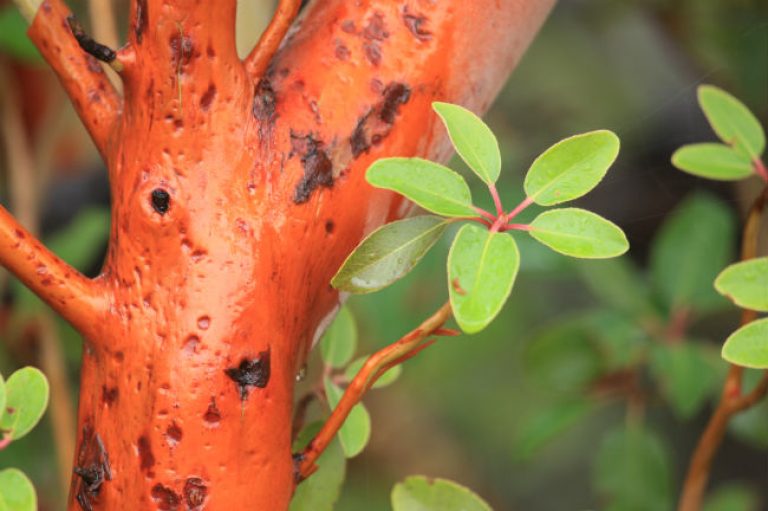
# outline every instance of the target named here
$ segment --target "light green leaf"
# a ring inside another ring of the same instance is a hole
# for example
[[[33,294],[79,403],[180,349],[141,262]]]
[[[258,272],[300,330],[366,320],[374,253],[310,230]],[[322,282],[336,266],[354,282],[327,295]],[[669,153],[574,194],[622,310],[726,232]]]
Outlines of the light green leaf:
[[[366,174],[366,179],[371,185],[400,193],[426,210],[439,215],[453,217],[478,216],[472,206],[472,199],[470,189],[463,177],[454,171],[440,164],[418,158],[387,158],[378,160],[371,165]]]
[[[694,175],[710,179],[726,181],[739,180],[754,174],[752,163],[748,157],[737,152],[727,145],[716,143],[699,143],[683,146],[674,153],[671,160],[673,165],[679,169]]]
[[[11,4],[0,8],[0,52],[5,53],[16,59],[30,63],[34,63],[43,64],[43,59],[27,35],[28,24],[19,11]]]
[[[683,419],[688,419],[696,414],[717,389],[719,377],[708,357],[704,346],[689,341],[678,344],[655,344],[652,350],[650,361],[650,370],[664,397],[678,416]]]
[[[728,304],[714,290],[710,284],[730,259],[735,241],[734,219],[731,212],[718,200],[707,194],[695,194],[683,201],[667,219],[657,234],[651,246],[651,274],[654,285],[668,311],[687,307],[704,311]]]
[[[598,130],[570,137],[557,143],[538,156],[529,169],[524,182],[524,187],[527,197],[539,205],[548,206],[572,200],[582,196],[594,188],[602,179],[618,155],[620,143],[618,137],[612,132],[605,130]]]
[[[722,356],[726,361],[741,366],[759,369],[768,369],[768,318],[764,318],[750,323],[742,327],[728,337],[722,349]]]
[[[402,365],[395,365],[389,369],[373,384],[371,388],[376,389],[385,387],[393,383],[398,379],[402,372]],[[345,376],[348,381],[351,381],[358,373],[365,363],[368,357],[364,356],[357,359],[350,364],[345,371]]]
[[[460,229],[451,247],[448,258],[448,283],[451,306],[457,322],[465,333],[475,333],[485,328],[499,312],[510,294],[519,266],[519,252],[513,237],[504,233],[494,233],[473,224],[467,224]]]
[[[370,293],[385,287],[406,275],[436,242],[447,228],[448,223],[439,217],[433,216],[417,216],[385,225],[372,233],[349,255],[331,282],[333,286],[341,290],[353,293]]]
[[[453,145],[459,155],[466,163],[483,181],[489,185],[495,183],[499,176],[501,167],[501,158],[497,139],[488,126],[476,115],[463,107],[447,103],[435,102],[431,105],[441,118],[447,130]]]
[[[5,407],[7,396],[6,383],[1,373],[0,376],[0,421],[2,421],[2,418],[5,413]],[[2,432],[0,430],[0,440],[2,440],[3,436]]]
[[[719,293],[727,297],[740,307],[757,311],[768,312],[768,256],[732,264],[722,271],[715,281],[715,287]]]
[[[410,476],[404,481],[395,485],[391,495],[393,511],[492,511],[488,504],[470,490],[449,480],[429,478],[422,476]]]
[[[755,490],[747,486],[740,484],[728,484],[717,488],[706,500],[703,511],[757,511],[759,504],[759,497]]]
[[[321,455],[316,462],[318,469],[314,474],[297,486],[290,504],[289,511],[333,511],[335,503],[338,499],[345,478],[346,464],[343,450],[337,437],[335,438]],[[322,422],[316,422],[307,426],[300,432],[294,445],[294,452],[297,452],[305,447],[315,436],[322,426]]]
[[[337,315],[323,336],[320,344],[322,359],[328,365],[335,368],[340,368],[347,364],[351,359],[355,352],[357,341],[357,328],[354,317],[348,307],[342,306]]]
[[[765,148],[766,143],[765,132],[754,114],[740,101],[726,91],[710,85],[703,85],[698,88],[698,101],[711,126],[720,139],[727,144],[731,145],[740,153],[752,159],[758,159]]]
[[[622,254],[628,250],[629,244],[623,232],[618,226],[598,215],[589,211],[577,208],[562,208],[542,212],[530,225],[531,229],[528,234],[559,253],[574,257],[595,259],[615,257]]]
[[[340,441],[346,457],[351,458],[357,456],[365,447],[370,439],[371,427],[371,421],[368,412],[361,402],[353,407],[347,418],[337,434]],[[343,394],[343,390],[332,382],[329,377],[324,377],[324,387],[329,404],[332,410],[337,406]]]
[[[10,433],[12,439],[17,440],[26,435],[37,423],[41,418],[47,406],[49,398],[49,384],[43,373],[34,367],[25,367],[14,372],[9,378],[6,383],[7,400],[5,406],[5,413],[0,420],[0,429]]]
[[[606,505],[602,508],[606,511],[649,510],[664,510],[672,508],[671,461],[669,454],[656,435],[637,426],[630,426],[630,428],[613,431],[605,437],[598,450],[593,481],[597,492],[605,499]]]
[[[24,473],[17,469],[13,468],[10,468],[0,471],[0,511],[37,511],[37,499],[34,487],[31,482]]]

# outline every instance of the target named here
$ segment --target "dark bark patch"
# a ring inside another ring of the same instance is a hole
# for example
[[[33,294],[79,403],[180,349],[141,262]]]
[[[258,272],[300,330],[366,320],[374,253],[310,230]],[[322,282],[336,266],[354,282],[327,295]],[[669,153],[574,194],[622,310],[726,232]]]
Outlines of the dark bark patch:
[[[193,477],[186,480],[183,491],[184,498],[188,508],[192,510],[200,508],[204,504],[208,491],[207,487],[202,479],[195,477]]]
[[[175,421],[171,423],[166,430],[166,436],[168,440],[169,445],[174,445],[181,441],[183,437],[183,431]]]
[[[179,496],[170,488],[158,483],[151,488],[151,496],[157,505],[157,509],[164,511],[175,511],[179,508],[180,502]]]
[[[137,42],[141,45],[143,38],[143,34],[148,24],[148,17],[147,0],[137,0],[135,5],[136,5],[134,25],[134,32]]]
[[[214,397],[211,397],[211,400],[207,409],[203,417],[204,420],[210,427],[217,426],[221,419],[221,414],[216,404]]]
[[[427,22],[427,17],[423,15],[419,15],[410,13],[407,6],[406,7],[403,13],[403,22],[411,33],[420,41],[426,41],[431,40],[433,34],[422,26]]]
[[[252,112],[255,118],[263,122],[271,122],[275,120],[276,102],[276,95],[269,80],[264,78],[259,80],[255,88],[252,108]]]
[[[112,476],[108,456],[100,436],[87,424],[83,429],[83,434],[73,472],[79,478],[73,482],[73,489],[77,502],[84,511],[93,511],[93,505],[97,499],[101,488],[105,481],[111,480]]]
[[[155,464],[155,458],[152,451],[150,440],[146,435],[142,435],[137,442],[137,447],[140,464],[140,469],[145,472],[146,472],[149,477],[154,477],[152,470]]]
[[[216,95],[217,91],[216,87],[214,83],[210,83],[206,91],[201,97],[200,102],[200,106],[203,111],[208,111]]]
[[[399,112],[399,107],[409,101],[411,92],[410,88],[405,84],[397,82],[392,82],[383,91],[381,101],[358,120],[358,123],[350,137],[350,145],[354,157],[369,151],[370,147],[378,144],[389,134]]]
[[[180,31],[170,36],[169,43],[171,54],[171,62],[174,69],[179,73],[183,67],[189,64],[194,52],[194,47],[192,38],[183,34],[184,33]]]
[[[294,190],[294,203],[299,204],[306,202],[314,190],[320,186],[329,187],[333,186],[333,163],[324,149],[321,141],[315,140],[311,134],[302,136],[291,133],[292,145],[291,155],[300,154],[304,170],[304,174]]]
[[[349,34],[355,33],[356,29],[355,24],[353,20],[345,20],[341,25],[341,30],[345,32],[346,33],[351,33]]]
[[[151,193],[151,200],[152,206],[155,211],[161,215],[166,214],[169,209],[170,205],[170,196],[167,191],[161,188],[156,188]]]
[[[325,223],[325,230],[327,234],[332,234],[335,228],[335,224],[333,220],[332,219],[328,219]]]
[[[382,57],[380,45],[375,41],[364,44],[363,48],[367,59],[375,66],[379,65]]]
[[[380,43],[389,37],[389,32],[386,30],[383,13],[377,12],[368,20],[368,22],[362,31],[362,37],[366,39],[363,48],[367,59],[376,67],[380,64],[382,57],[381,47]]]
[[[102,388],[102,400],[104,404],[110,407],[118,400],[119,395],[119,391],[117,387],[108,388],[105,384]]]
[[[97,59],[107,63],[110,63],[115,60],[116,54],[113,50],[106,46],[96,42],[93,38],[86,34],[83,28],[73,14],[67,17],[67,22],[72,33],[82,50],[91,55]]]
[[[269,382],[270,374],[270,352],[268,350],[259,353],[257,357],[253,359],[243,358],[238,366],[226,369],[225,373],[229,378],[235,382],[240,394],[241,400],[246,400],[248,395],[249,387],[265,388]]]
[[[344,61],[349,59],[351,53],[348,47],[342,42],[340,40],[336,40],[335,45],[335,56],[340,60]]]

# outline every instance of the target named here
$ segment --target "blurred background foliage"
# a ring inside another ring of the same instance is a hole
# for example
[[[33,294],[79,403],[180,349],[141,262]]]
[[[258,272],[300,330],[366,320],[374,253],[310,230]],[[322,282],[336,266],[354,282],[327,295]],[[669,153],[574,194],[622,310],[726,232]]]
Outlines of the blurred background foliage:
[[[350,461],[338,511],[389,510],[389,491],[395,482],[416,473],[449,478],[473,488],[498,510],[672,510],[688,460],[719,391],[727,365],[719,359],[719,345],[738,322],[738,310],[717,296],[710,285],[717,271],[734,259],[744,209],[759,190],[755,179],[737,187],[699,180],[674,170],[668,160],[674,149],[687,142],[714,139],[694,99],[698,83],[716,83],[744,101],[764,123],[768,117],[768,4],[759,0],[561,0],[486,118],[500,140],[505,166],[499,186],[506,205],[522,198],[522,176],[533,158],[552,143],[571,134],[599,128],[613,129],[622,139],[621,156],[603,184],[579,202],[624,227],[633,246],[628,256],[616,261],[570,261],[519,235],[523,264],[511,299],[495,324],[479,335],[449,338],[407,363],[399,382],[365,399],[374,423],[370,447]],[[0,0],[0,91],[3,125],[0,165],[0,199],[57,253],[92,276],[97,273],[107,243],[109,198],[105,170],[61,90],[26,39],[23,24],[12,7]],[[41,510],[61,510],[72,442],[81,343],[77,335],[18,284],[0,273],[0,369],[5,375],[26,364],[39,365],[52,380],[52,405],[43,426],[0,453],[0,467],[18,466],[37,483]],[[360,332],[360,354],[370,353],[411,329],[446,299],[443,268],[448,245],[445,241],[406,280],[378,294],[350,299]],[[715,462],[706,511],[756,511],[767,507],[768,402],[736,418]],[[238,24],[238,43],[244,53],[253,44],[275,4],[270,0],[244,0]],[[316,384],[323,374],[315,354],[299,393]],[[127,1],[116,1],[118,28],[126,28]],[[69,5],[87,22],[88,2],[69,0]],[[309,415],[322,418],[324,411],[312,405]]]

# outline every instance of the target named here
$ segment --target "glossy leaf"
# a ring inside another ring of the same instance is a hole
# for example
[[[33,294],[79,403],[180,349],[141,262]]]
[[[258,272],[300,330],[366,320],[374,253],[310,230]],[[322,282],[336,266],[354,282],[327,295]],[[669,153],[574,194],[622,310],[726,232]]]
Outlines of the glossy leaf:
[[[440,164],[418,158],[387,158],[378,160],[370,166],[366,174],[366,179],[371,185],[400,193],[426,210],[439,215],[455,217],[478,216],[472,206],[472,199],[470,189],[463,177],[454,171]]]
[[[310,477],[297,486],[290,504],[289,511],[332,511],[339,497],[345,477],[346,465],[344,454],[339,439],[335,438],[321,455],[316,462],[318,470]],[[297,452],[305,447],[318,432],[322,424],[321,422],[315,422],[304,428],[299,434],[293,448],[294,452]]]
[[[706,351],[707,347],[690,341],[684,343],[672,344],[655,344],[652,350],[650,361],[651,372],[665,399],[680,418],[687,419],[695,415],[705,404],[710,397],[718,390],[719,377]]]
[[[398,379],[402,372],[402,365],[395,365],[384,373],[372,386],[371,388],[376,389],[385,387],[392,384]],[[348,381],[351,381],[358,373],[365,363],[368,357],[363,356],[349,364],[345,371],[345,376]]]
[[[369,293],[385,287],[406,275],[438,240],[448,226],[447,222],[437,216],[417,216],[385,225],[372,233],[350,254],[332,280],[332,285],[341,290],[353,293]]]
[[[727,144],[731,145],[740,153],[752,159],[759,158],[765,148],[766,140],[762,126],[752,112],[740,101],[726,91],[710,85],[703,85],[698,88],[698,97],[699,103],[713,129],[720,139]]]
[[[726,181],[739,180],[749,176],[755,172],[749,158],[726,145],[717,143],[698,143],[684,146],[675,151],[671,160],[674,166],[683,171],[704,178]]]
[[[8,379],[6,383],[7,400],[5,406],[5,412],[0,420],[0,429],[10,433],[12,439],[17,440],[26,435],[37,423],[41,418],[47,406],[49,398],[49,384],[42,372],[33,367],[25,367],[14,372]]]
[[[371,427],[371,422],[369,414],[361,402],[353,407],[346,420],[338,432],[338,437],[346,457],[351,458],[357,456],[365,447],[370,439]],[[327,377],[324,380],[324,387],[329,404],[332,410],[337,406],[343,394],[343,390]]]
[[[537,204],[548,206],[572,200],[582,196],[594,188],[602,179],[618,155],[620,143],[618,137],[612,132],[605,130],[599,130],[570,137],[557,143],[538,156],[529,169],[524,182],[525,194]]]
[[[687,199],[675,209],[662,226],[652,244],[651,251],[651,274],[654,285],[668,311],[681,308],[692,308],[700,310],[708,310],[728,304],[714,290],[711,284],[719,272],[730,261],[735,238],[733,214],[718,200],[709,195],[697,194]]]
[[[13,468],[9,468],[0,471],[0,511],[37,511],[37,499],[34,487],[31,482],[24,473],[17,469]]]
[[[768,369],[768,318],[764,318],[745,325],[729,336],[724,345],[722,351],[722,357],[729,362],[741,366],[759,369]]]
[[[598,450],[594,475],[594,484],[597,491],[604,499],[605,504],[602,509],[606,511],[655,510],[672,509],[672,485],[670,467],[673,465],[668,452],[655,434],[636,426],[626,429],[622,429],[611,432],[604,439]]]
[[[715,287],[717,291],[731,300],[740,307],[757,311],[768,312],[768,256],[741,262],[731,265],[721,272],[715,281]]]
[[[357,341],[357,328],[354,317],[348,307],[342,306],[337,315],[323,336],[320,344],[322,359],[328,365],[335,368],[339,368],[345,366],[351,359],[356,349]]]
[[[536,239],[559,253],[573,257],[594,259],[615,257],[622,254],[628,250],[629,244],[623,232],[618,226],[598,215],[586,210],[575,208],[563,208],[546,211],[537,216],[531,224],[529,234]]]
[[[450,302],[457,322],[465,333],[475,333],[485,328],[499,312],[510,294],[519,266],[519,252],[513,237],[504,233],[493,233],[481,227],[468,223],[460,229],[451,247],[448,258],[448,273]]]
[[[495,183],[499,176],[501,167],[501,158],[497,139],[491,130],[480,118],[470,111],[460,106],[447,103],[435,102],[431,105],[441,118],[447,130],[453,145],[459,155],[471,169],[487,184]]]
[[[429,478],[422,476],[410,476],[402,482],[395,485],[391,495],[391,499],[393,511],[491,511],[490,506],[470,490],[454,482],[443,479]]]

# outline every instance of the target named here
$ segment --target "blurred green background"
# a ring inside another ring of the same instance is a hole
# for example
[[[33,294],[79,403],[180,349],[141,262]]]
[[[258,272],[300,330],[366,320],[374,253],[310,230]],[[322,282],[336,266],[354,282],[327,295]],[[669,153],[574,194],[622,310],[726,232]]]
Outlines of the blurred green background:
[[[672,510],[689,457],[717,397],[726,367],[718,355],[721,342],[737,325],[739,310],[717,297],[710,284],[718,269],[734,259],[743,212],[760,188],[756,179],[737,187],[694,179],[671,168],[668,157],[683,143],[715,139],[694,100],[697,85],[713,82],[742,99],[766,125],[768,118],[768,3],[758,0],[564,0],[559,3],[485,119],[499,137],[505,166],[499,186],[506,205],[522,199],[522,177],[533,158],[559,138],[602,127],[615,131],[622,140],[622,153],[605,181],[580,203],[623,226],[633,247],[620,261],[572,262],[518,236],[524,262],[511,299],[496,322],[480,335],[447,338],[406,364],[399,382],[365,398],[373,419],[372,443],[350,463],[337,511],[388,510],[390,487],[409,474],[449,477],[476,490],[497,510]],[[4,135],[0,165],[0,201],[38,226],[44,240],[58,253],[92,275],[98,271],[108,229],[108,195],[105,172],[52,75],[35,59],[12,8],[0,1],[0,91],[8,111],[15,103],[26,122],[35,172],[32,184],[20,184],[8,165],[15,153]],[[21,365],[58,366],[72,391],[59,407],[70,408],[76,403],[80,344],[76,334],[53,317],[14,281],[0,275],[0,371],[6,375]],[[361,333],[360,354],[369,353],[408,332],[447,298],[444,265],[449,240],[444,240],[407,279],[378,294],[350,299]],[[715,462],[707,511],[756,511],[768,507],[768,404],[764,403],[735,420]],[[67,412],[51,410],[41,428],[0,453],[0,466],[22,467],[37,484],[41,511],[62,509],[61,471],[69,455],[56,462],[55,434],[63,435],[68,426],[53,427],[52,412],[66,422]],[[240,27],[264,27],[274,2],[251,0],[242,2]],[[242,49],[250,47],[259,32],[250,28],[237,32]],[[315,384],[322,373],[317,360],[312,360],[304,387]],[[87,21],[87,2],[69,1],[70,6]],[[13,190],[34,188],[25,206]],[[117,2],[118,19],[125,19],[126,2]],[[484,190],[477,188],[473,196],[491,202]],[[309,412],[320,417],[325,412],[315,404]]]

